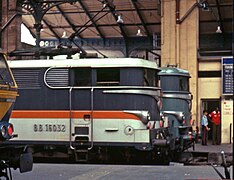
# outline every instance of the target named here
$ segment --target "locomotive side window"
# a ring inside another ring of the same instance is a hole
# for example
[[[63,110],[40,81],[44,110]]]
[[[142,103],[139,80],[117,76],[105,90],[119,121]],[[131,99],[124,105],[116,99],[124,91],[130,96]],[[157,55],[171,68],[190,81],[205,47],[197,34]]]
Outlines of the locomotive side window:
[[[187,77],[180,77],[179,80],[179,91],[189,91],[189,81]]]
[[[14,85],[14,83],[11,75],[7,65],[3,56],[0,56],[0,84],[3,85],[12,85],[10,86]]]
[[[70,75],[70,82],[72,86],[91,86],[92,79],[91,76],[91,68],[87,68],[83,67],[85,68],[76,68],[71,70]]]
[[[97,74],[97,79],[96,84],[100,86],[108,86],[119,85],[120,81],[120,69],[118,68],[101,68],[96,70]]]
[[[144,86],[152,86],[154,87],[158,85],[158,80],[156,75],[156,71],[151,69],[144,69]]]

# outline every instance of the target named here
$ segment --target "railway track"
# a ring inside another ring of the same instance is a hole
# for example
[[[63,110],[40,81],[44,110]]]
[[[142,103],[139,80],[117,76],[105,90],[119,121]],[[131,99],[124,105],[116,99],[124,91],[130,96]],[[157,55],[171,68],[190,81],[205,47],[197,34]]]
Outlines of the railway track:
[[[222,154],[220,153],[202,152],[197,152],[195,151],[191,152],[185,152],[176,160],[172,162],[178,163],[182,163],[186,166],[190,166],[209,165],[214,165],[221,166],[223,165]],[[103,164],[143,164],[147,165],[148,164],[160,164],[160,162],[155,163],[155,162],[144,161],[140,161],[136,159],[133,159],[130,161],[119,160],[118,162],[114,160],[104,161],[106,162],[100,161],[95,161],[79,162],[75,162],[71,157],[70,159],[66,158],[52,158],[47,157],[45,158],[41,158],[35,157],[33,162],[40,163],[66,163],[71,164],[69,163],[74,163]],[[233,153],[225,153],[225,158],[227,167],[233,165]]]

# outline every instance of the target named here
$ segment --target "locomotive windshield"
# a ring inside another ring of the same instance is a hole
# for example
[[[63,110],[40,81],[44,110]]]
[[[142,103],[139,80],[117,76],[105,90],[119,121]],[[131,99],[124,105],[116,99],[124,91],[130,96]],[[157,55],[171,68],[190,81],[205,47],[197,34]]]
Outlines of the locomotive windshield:
[[[185,91],[189,92],[189,79],[188,77],[180,76],[161,76],[160,78],[160,82],[161,88],[165,91]]]
[[[180,77],[179,80],[179,91],[189,91],[189,85],[188,78],[182,77]]]
[[[9,69],[6,63],[6,61],[3,55],[1,53],[0,56],[0,84],[3,85],[8,85],[12,86],[14,85],[14,81],[13,80]]]
[[[152,86],[154,87],[158,85],[158,78],[157,78],[158,76],[156,75],[156,71],[152,69],[144,69],[144,86]]]

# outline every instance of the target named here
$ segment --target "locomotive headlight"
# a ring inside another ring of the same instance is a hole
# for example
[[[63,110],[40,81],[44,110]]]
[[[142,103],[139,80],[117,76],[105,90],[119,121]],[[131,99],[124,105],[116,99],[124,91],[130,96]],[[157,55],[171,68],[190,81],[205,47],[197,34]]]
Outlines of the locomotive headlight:
[[[164,121],[164,117],[165,118],[163,113],[161,111],[160,114],[160,120]]]
[[[179,113],[178,115],[178,119],[181,123],[182,122],[185,120],[185,116],[184,113]]]
[[[7,136],[7,127],[4,125],[2,125],[0,131],[1,129],[1,134],[2,138],[6,138]]]
[[[142,115],[141,118],[142,122],[147,123],[149,123],[147,122],[151,120],[150,113],[148,111],[142,111]]]
[[[136,115],[144,124],[146,124],[151,120],[151,116],[149,112],[147,111],[124,111],[124,112]]]
[[[192,102],[190,101],[188,102],[189,110],[190,112],[192,108]]]
[[[2,140],[6,140],[11,138],[13,134],[14,129],[12,124],[10,123],[2,123],[4,124],[0,124],[0,139]]]
[[[161,110],[162,108],[162,99],[160,98],[157,103],[158,109]]]
[[[151,119],[150,113],[148,111],[147,116],[147,120],[150,121]]]

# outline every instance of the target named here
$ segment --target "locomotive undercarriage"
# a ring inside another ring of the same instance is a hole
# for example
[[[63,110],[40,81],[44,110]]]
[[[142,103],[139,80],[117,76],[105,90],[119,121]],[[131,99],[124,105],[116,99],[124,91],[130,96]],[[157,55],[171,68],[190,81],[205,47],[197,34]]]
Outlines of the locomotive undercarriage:
[[[22,173],[27,172],[32,170],[33,163],[33,159],[32,155],[28,150],[27,146],[5,146],[0,148],[0,177],[2,177],[2,176],[7,178],[11,177],[11,170],[10,168],[16,169],[19,168],[19,171]]]
[[[102,162],[109,163],[151,163],[168,164],[170,159],[170,140],[169,136],[168,129],[158,129],[150,129],[150,136],[151,138],[149,143],[108,143],[94,142],[91,149],[91,143],[81,138],[79,140],[72,142],[72,147],[68,143],[64,146],[60,145],[59,146],[55,145],[39,146],[41,145],[33,146],[33,154],[35,160],[42,158],[46,158],[48,161],[48,158],[68,158],[74,162],[93,162],[98,163]]]
[[[62,162],[67,162],[88,163],[114,163],[129,164],[133,163],[142,164],[167,164],[170,162],[171,158],[170,152],[168,148],[162,147],[156,147],[152,150],[148,151],[142,151],[138,150],[131,146],[127,147],[122,147],[96,146],[91,150],[84,149],[80,148],[74,149],[68,149],[60,148],[48,151],[38,152],[33,154],[35,162],[39,162],[44,161],[42,162],[58,161],[62,160]]]
[[[150,141],[146,143],[134,142],[129,143],[113,142],[95,142],[91,143],[88,138],[75,138],[75,141],[69,142],[70,141],[62,142],[41,142],[37,142],[37,144],[31,144],[30,147],[35,161],[39,160],[40,161],[47,161],[55,159],[66,159],[70,161],[83,163],[90,162],[101,163],[99,162],[112,163],[141,163],[168,164],[171,160],[176,160],[179,155],[186,149],[192,146],[191,135],[187,132],[189,129],[183,126],[180,132],[180,138],[173,138],[174,136],[170,133],[170,129],[166,128],[150,129],[148,132],[148,136],[150,136]]]
[[[172,148],[170,148],[176,152],[182,152],[194,146],[195,140],[195,133],[193,131],[191,126],[179,126],[178,128],[174,128],[174,131],[176,131],[176,135],[174,135],[175,139],[172,140],[175,142],[171,144],[175,146]]]

